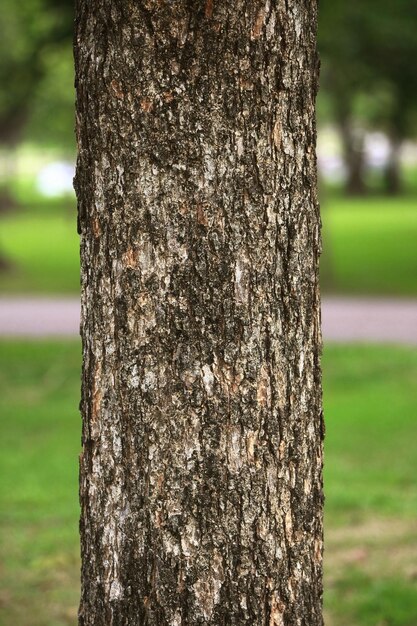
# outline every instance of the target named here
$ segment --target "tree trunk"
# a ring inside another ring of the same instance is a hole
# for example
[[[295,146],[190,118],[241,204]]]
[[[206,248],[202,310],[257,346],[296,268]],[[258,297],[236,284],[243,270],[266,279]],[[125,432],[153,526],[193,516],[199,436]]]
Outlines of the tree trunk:
[[[83,626],[227,626],[321,626],[322,524],[322,432],[318,263],[320,248],[320,221],[316,190],[315,113],[317,74],[315,2],[283,1],[209,0],[205,2],[140,0],[78,0],[75,45],[79,155],[76,180],[81,238],[83,373],[82,399],[83,443],[80,465],[82,584],[79,624]]]
[[[346,193],[351,196],[360,196],[366,194],[366,187],[364,177],[365,162],[364,159],[364,136],[362,132],[355,133],[349,120],[345,119],[339,124],[341,132],[343,146],[344,158],[347,170],[347,174],[345,186]]]
[[[403,190],[401,175],[401,153],[402,141],[398,137],[392,136],[390,140],[390,152],[387,165],[384,171],[384,184],[385,190],[388,195],[399,195]]]

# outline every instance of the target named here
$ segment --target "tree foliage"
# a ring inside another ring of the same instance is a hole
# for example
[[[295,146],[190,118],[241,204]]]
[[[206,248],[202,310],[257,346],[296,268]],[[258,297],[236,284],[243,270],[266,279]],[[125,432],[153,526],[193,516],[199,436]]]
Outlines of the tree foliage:
[[[73,107],[71,46],[72,38],[72,3],[68,0],[21,0],[17,3],[13,0],[4,0],[2,8],[2,37],[0,41],[0,79],[3,86],[0,95],[0,143],[14,146],[26,133],[32,133],[39,140],[45,139],[45,129],[40,133],[34,132],[35,128],[48,129],[51,123],[55,125],[55,134],[60,119],[61,128],[56,138],[68,141],[68,133],[61,129],[67,125],[73,126],[71,111]]]
[[[358,136],[358,128],[363,130],[374,128],[384,130],[391,140],[394,151],[402,140],[417,133],[417,77],[413,62],[417,55],[417,5],[414,0],[382,0],[376,4],[373,0],[352,0],[348,3],[338,0],[322,0],[320,7],[319,46],[322,58],[322,84],[326,113],[331,115],[341,129],[345,147],[345,154],[351,152],[352,160],[351,167],[358,166],[362,146]]]

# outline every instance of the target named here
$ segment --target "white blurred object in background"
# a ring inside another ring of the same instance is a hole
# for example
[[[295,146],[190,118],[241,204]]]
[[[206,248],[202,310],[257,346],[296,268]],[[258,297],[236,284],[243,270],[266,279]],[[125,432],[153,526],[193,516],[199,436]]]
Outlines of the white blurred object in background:
[[[364,147],[365,161],[371,168],[382,169],[387,166],[389,160],[391,148],[388,137],[383,132],[374,132],[365,134]]]
[[[74,193],[73,188],[74,166],[72,163],[61,161],[56,161],[47,164],[40,170],[37,176],[37,188],[42,194],[48,197],[55,197]]]

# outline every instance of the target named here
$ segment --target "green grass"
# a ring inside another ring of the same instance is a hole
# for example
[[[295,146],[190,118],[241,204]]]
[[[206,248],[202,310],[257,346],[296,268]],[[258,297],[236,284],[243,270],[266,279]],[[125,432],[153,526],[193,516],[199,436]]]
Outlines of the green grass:
[[[326,574],[325,578],[327,626],[415,626],[417,622],[417,530],[415,524],[417,512],[417,484],[415,478],[415,462],[417,458],[417,350],[397,347],[343,345],[327,347],[323,358],[325,413],[327,426],[325,464],[325,553]]]
[[[326,479],[328,503],[327,509],[333,520],[345,524],[360,521],[372,511],[391,516],[412,516],[417,514],[417,484],[412,470],[417,458],[417,351],[400,347],[369,346],[361,349],[353,344],[328,347],[324,356],[324,383],[327,430]]]
[[[37,215],[27,212],[12,214],[3,217],[0,223],[0,253],[11,263],[11,269],[6,272],[0,272],[0,292],[10,294],[28,293],[33,294],[77,294],[79,290],[79,241],[76,229],[75,211],[61,210],[55,214],[46,212]]]
[[[322,204],[323,233],[322,280],[323,291],[330,293],[407,296],[417,296],[417,199],[409,196],[397,199],[371,197],[366,199],[347,199],[335,195],[325,198]],[[12,271],[0,273],[0,293],[62,294],[79,293],[79,246],[74,208],[59,209],[54,203],[42,209],[37,203],[32,209],[5,216],[0,221],[0,253],[12,261]]]
[[[78,596],[78,552],[77,467],[80,436],[80,422],[77,406],[78,400],[80,350],[76,343],[14,343],[5,341],[0,343],[0,416],[0,477],[1,542],[0,547],[0,624],[26,626],[57,626],[75,624]]]
[[[352,199],[332,197],[322,202],[323,237],[322,278],[323,291],[349,294],[409,296],[417,296],[417,198],[380,198]]]
[[[353,346],[328,346],[324,353],[325,409],[327,425],[325,482],[326,488],[326,626],[414,626],[417,622],[417,534],[414,520],[417,514],[417,483],[415,479],[415,461],[417,457],[417,431],[416,408],[417,351],[405,348]],[[0,506],[1,514],[0,579],[0,624],[26,626],[62,626],[76,623],[79,572],[77,483],[80,422],[78,412],[80,348],[77,342],[20,342],[3,340],[0,344]]]

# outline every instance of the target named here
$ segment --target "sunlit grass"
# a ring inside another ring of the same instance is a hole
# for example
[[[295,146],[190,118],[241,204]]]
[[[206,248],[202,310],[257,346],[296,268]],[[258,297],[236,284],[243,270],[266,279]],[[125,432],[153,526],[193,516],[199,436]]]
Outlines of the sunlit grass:
[[[10,270],[0,273],[0,289],[1,293],[50,294],[77,294],[79,290],[79,242],[76,230],[76,216],[74,211],[61,210],[55,214],[45,213],[38,215],[26,212],[6,216],[0,222],[0,253],[9,261]]]
[[[323,239],[322,278],[323,290],[338,293],[369,295],[386,294],[396,296],[417,296],[417,198],[410,197],[400,198],[380,198],[352,199],[331,197],[322,202]]]
[[[417,512],[417,485],[413,471],[417,457],[417,350],[398,347],[368,346],[364,349],[354,345],[339,345],[326,348],[324,355],[325,416],[327,425],[326,474],[327,509],[333,520],[344,524],[359,521],[371,511],[377,511],[385,515],[414,516]]]
[[[76,343],[48,344],[1,342],[0,347],[0,500],[1,519],[0,574],[0,624],[27,626],[57,626],[75,624],[78,596],[79,562],[77,538],[78,518],[77,495],[77,469],[80,435],[80,422],[77,407],[78,398],[80,350]]]

